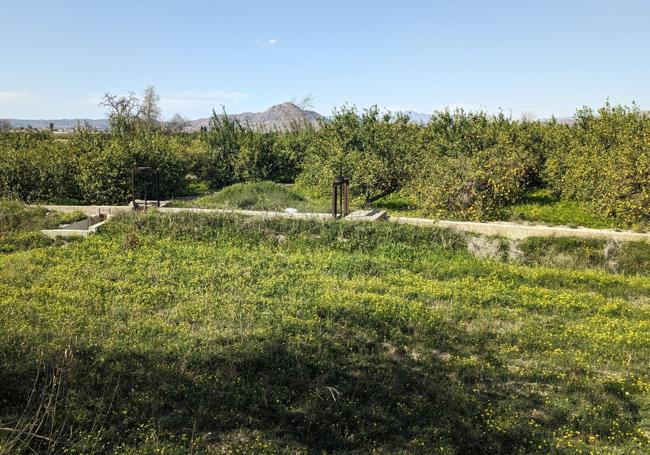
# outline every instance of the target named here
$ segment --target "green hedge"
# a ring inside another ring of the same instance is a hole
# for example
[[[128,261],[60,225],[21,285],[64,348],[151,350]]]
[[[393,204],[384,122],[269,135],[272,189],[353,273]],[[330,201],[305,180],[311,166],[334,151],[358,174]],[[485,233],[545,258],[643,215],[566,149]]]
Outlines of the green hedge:
[[[429,214],[438,217],[453,217],[478,220],[492,218],[496,216],[501,208],[516,202],[521,198],[529,182],[529,177],[535,161],[534,157],[523,148],[507,144],[484,149],[470,156],[449,157],[445,156],[430,158],[410,187],[423,208]]]
[[[586,109],[578,111],[573,125],[560,125],[556,121],[540,122],[518,121],[500,114],[453,112],[436,112],[426,124],[412,124],[402,115],[382,114],[376,106],[361,112],[350,106],[335,111],[332,118],[318,127],[280,132],[255,132],[223,116],[213,115],[209,130],[191,134],[172,134],[156,128],[135,128],[127,134],[79,132],[64,136],[41,133],[0,133],[0,198],[16,198],[28,202],[67,199],[80,200],[89,203],[122,204],[129,200],[132,166],[147,166],[159,169],[162,197],[187,194],[189,188],[218,189],[235,183],[261,181],[296,182],[300,190],[309,196],[328,197],[334,177],[342,171],[350,180],[352,197],[368,206],[396,191],[413,202],[420,211],[436,216],[478,220],[498,218],[502,209],[518,202],[529,188],[544,187],[561,201],[578,201],[622,225],[646,227],[650,222],[650,117],[636,107],[606,106],[596,112]],[[138,176],[136,194],[141,197],[146,176]],[[153,198],[155,182],[149,177],[148,195]]]
[[[563,199],[586,201],[607,215],[620,219],[629,224],[647,224],[650,220],[650,118],[635,106],[631,108],[607,105],[596,112],[586,109],[579,111],[576,116],[576,123],[571,129],[560,146],[550,150],[545,169],[545,177],[551,189]]]

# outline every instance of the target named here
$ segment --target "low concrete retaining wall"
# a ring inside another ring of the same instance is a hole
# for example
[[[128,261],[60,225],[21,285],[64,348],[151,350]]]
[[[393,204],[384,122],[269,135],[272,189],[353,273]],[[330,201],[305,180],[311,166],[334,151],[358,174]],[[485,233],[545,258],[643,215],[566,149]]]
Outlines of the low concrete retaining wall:
[[[490,236],[499,236],[514,239],[522,239],[528,237],[575,237],[609,239],[619,241],[643,241],[650,242],[650,233],[640,233],[607,229],[573,228],[561,226],[529,225],[505,222],[471,222],[440,220],[434,220],[422,218],[398,217],[389,217],[388,221],[396,223],[447,228]],[[205,213],[228,213],[265,218],[278,218],[313,219],[326,220],[331,219],[331,215],[327,213],[298,213],[228,209],[211,209],[163,207],[156,209],[163,213],[178,213],[182,212]],[[79,206],[43,205],[49,210],[69,213],[76,211],[86,212],[89,216],[102,214],[110,217],[117,214],[132,211],[130,206]]]
[[[470,222],[439,220],[433,220],[421,218],[391,217],[388,220],[397,223],[448,228],[479,234],[491,236],[500,236],[513,239],[521,239],[529,237],[574,237],[608,239],[619,241],[643,241],[650,242],[650,234],[627,231],[618,231],[607,229],[573,228],[561,226],[528,225],[504,222]]]
[[[265,218],[284,218],[307,219],[319,219],[324,220],[333,218],[330,214],[322,213],[294,213],[286,212],[264,211],[239,210],[237,209],[214,209],[186,208],[161,207],[157,210],[163,213],[178,213],[182,212],[205,213],[220,213],[235,214]]]
[[[102,226],[107,221],[102,221],[103,216],[95,215],[82,220],[68,224],[62,225],[57,229],[53,229],[41,230],[41,233],[51,238],[62,237],[83,237],[96,232],[98,228]]]
[[[116,214],[131,211],[131,207],[127,206],[99,206],[95,205],[91,206],[58,205],[57,205],[39,205],[48,210],[64,213],[82,212],[89,216],[104,215],[110,217]]]

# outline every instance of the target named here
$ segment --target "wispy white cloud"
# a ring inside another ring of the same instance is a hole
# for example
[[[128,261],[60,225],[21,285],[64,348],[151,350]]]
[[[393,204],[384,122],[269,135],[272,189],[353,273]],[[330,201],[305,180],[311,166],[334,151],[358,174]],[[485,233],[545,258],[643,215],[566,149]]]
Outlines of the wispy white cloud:
[[[260,45],[267,45],[274,46],[278,45],[283,44],[283,41],[277,38],[271,38],[267,39],[255,38],[255,43],[257,43]]]

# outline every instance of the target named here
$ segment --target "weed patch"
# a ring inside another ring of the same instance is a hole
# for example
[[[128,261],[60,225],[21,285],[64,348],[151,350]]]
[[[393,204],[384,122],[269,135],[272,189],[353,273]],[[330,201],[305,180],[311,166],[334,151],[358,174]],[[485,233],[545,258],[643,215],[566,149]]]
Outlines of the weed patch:
[[[643,453],[649,450],[647,415],[650,409],[650,308],[643,303],[650,297],[650,277],[595,270],[520,265],[476,258],[468,253],[466,237],[446,230],[376,223],[368,225],[282,219],[262,220],[220,215],[149,213],[124,215],[110,221],[102,232],[63,248],[41,248],[0,256],[0,428],[0,448],[7,452],[152,453],[412,453],[533,453],[593,451],[599,453]],[[46,407],[29,402],[33,391],[52,399]],[[36,428],[23,425],[40,419],[47,424]],[[56,376],[61,382],[56,394],[51,386]],[[589,251],[601,245],[577,245]]]

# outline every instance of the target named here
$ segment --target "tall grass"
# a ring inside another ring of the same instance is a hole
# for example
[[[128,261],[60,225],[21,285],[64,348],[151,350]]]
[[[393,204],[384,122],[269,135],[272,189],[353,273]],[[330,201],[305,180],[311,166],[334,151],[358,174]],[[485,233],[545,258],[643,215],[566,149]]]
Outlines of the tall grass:
[[[234,184],[210,195],[204,196],[191,201],[175,201],[171,206],[209,208],[238,209],[272,211],[282,211],[288,208],[293,208],[301,212],[328,212],[329,208],[327,201],[314,201],[295,190],[289,186],[267,181],[268,182],[242,183]]]
[[[520,265],[477,259],[468,254],[464,237],[451,231],[384,224],[358,224],[289,220],[265,220],[215,215],[146,213],[127,215],[108,223],[106,231],[65,248],[40,249],[0,256],[0,427],[12,429],[27,406],[37,370],[56,364],[66,350],[73,355],[58,402],[67,411],[33,433],[52,439],[50,430],[65,429],[52,451],[59,453],[436,453],[643,453],[649,451],[650,374],[650,276]],[[24,453],[46,453],[46,440],[32,437]],[[0,430],[0,447],[6,448],[14,432]]]
[[[41,207],[28,206],[18,201],[0,199],[0,254],[48,246],[56,242],[42,235],[38,230],[53,228],[63,224],[83,219],[86,215],[81,212],[76,212],[65,214],[53,212]]]

